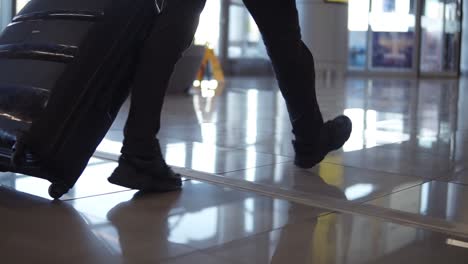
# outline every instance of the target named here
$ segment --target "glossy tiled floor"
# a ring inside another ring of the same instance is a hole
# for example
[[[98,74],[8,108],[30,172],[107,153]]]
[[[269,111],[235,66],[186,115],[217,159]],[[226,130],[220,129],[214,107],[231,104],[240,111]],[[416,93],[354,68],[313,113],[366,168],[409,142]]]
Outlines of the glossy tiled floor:
[[[169,95],[164,108],[163,126],[159,137],[164,154],[169,164],[187,172],[183,191],[163,194],[144,194],[109,184],[106,179],[116,165],[128,103],[123,107],[119,116],[76,186],[59,202],[51,202],[47,192],[48,182],[34,178],[10,173],[0,174],[0,255],[2,263],[316,263],[467,263],[468,253],[468,83],[466,79],[457,80],[369,79],[351,78],[335,81],[327,85],[318,80],[318,97],[324,116],[328,119],[344,113],[353,120],[354,130],[350,140],[343,149],[328,156],[321,164],[307,171],[293,166],[290,127],[284,103],[272,78],[228,79],[224,92],[219,96],[210,98],[199,95]],[[197,174],[209,181],[197,181]]]

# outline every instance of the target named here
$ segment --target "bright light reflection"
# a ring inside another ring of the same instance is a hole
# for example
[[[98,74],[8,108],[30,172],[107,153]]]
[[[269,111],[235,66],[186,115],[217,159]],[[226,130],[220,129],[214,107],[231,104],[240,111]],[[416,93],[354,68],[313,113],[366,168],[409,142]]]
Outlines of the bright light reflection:
[[[426,184],[423,184],[421,188],[421,195],[420,202],[421,200],[420,209],[420,213],[422,214],[426,214],[428,207],[428,201],[429,197],[430,185]]]
[[[216,90],[218,87],[219,86],[219,82],[217,80],[213,79],[211,80],[202,80],[200,84],[202,91],[205,90]]]
[[[187,213],[181,216],[179,215],[170,216],[168,219],[171,231],[168,240],[173,243],[186,244],[192,241],[198,241],[207,240],[214,237],[217,233],[218,219],[218,208],[214,207],[212,208],[207,208],[195,213]]]
[[[186,167],[186,160],[187,148],[186,143],[178,143],[174,144],[171,144],[167,147],[165,155],[165,159],[167,163],[173,166],[184,167]]]
[[[202,123],[204,124],[200,124],[201,134],[204,142],[216,143],[217,141],[217,125],[213,123]]]
[[[257,138],[258,106],[258,90],[253,89],[249,89],[247,93],[247,110],[246,143],[248,144],[252,144],[256,143]]]
[[[349,0],[348,7],[348,29],[351,31],[366,31],[368,30],[369,18],[369,13],[368,13],[370,2],[369,0]]]
[[[377,139],[378,135],[377,130],[377,112],[374,110],[368,110],[366,113],[366,123],[365,138],[365,142],[366,148],[371,148],[377,146]]]
[[[410,13],[410,0],[395,0],[395,9],[392,11],[388,11],[382,10],[385,5],[383,0],[373,0],[372,5],[372,10],[369,16],[369,23],[371,27],[373,32],[409,32],[409,29],[415,26],[415,16]]]
[[[220,0],[207,0],[206,4],[200,17],[199,25],[196,32],[195,37],[195,44],[202,45],[209,44],[210,47],[216,49],[217,51],[219,39],[220,23]]]
[[[206,98],[210,98],[215,96],[215,91],[213,90],[208,89],[204,88],[203,89],[202,87],[201,92],[202,97]]]
[[[404,130],[403,115],[394,113],[380,113],[374,110],[369,110],[365,111],[364,109],[357,108],[347,109],[343,113],[353,121],[353,130],[350,138],[343,147],[343,151],[348,152],[360,150],[367,148],[372,148],[381,145],[399,143],[409,140],[409,135],[403,132]],[[378,121],[379,114],[387,119]]]
[[[418,138],[418,146],[423,148],[430,149],[432,146],[437,140],[437,138],[435,137],[424,137],[422,138]]]
[[[345,189],[345,194],[348,200],[352,201],[366,196],[370,194],[374,189],[373,185],[371,184],[364,184],[360,183],[362,184],[356,184],[349,187]]]
[[[426,10],[425,11],[425,17],[429,18],[430,19],[434,19],[437,21],[442,21],[440,20],[443,16],[444,3],[443,2],[429,1],[425,3]]]
[[[208,94],[203,95],[203,91],[202,90],[202,95],[193,95],[193,102],[194,110],[196,114],[197,118],[199,124],[210,123],[216,122],[217,120],[217,114],[218,112],[214,110],[215,101],[214,94]],[[210,91],[212,92],[214,93],[214,91]]]
[[[343,151],[345,152],[349,152],[363,149],[364,147],[364,139],[362,133],[364,130],[364,110],[362,109],[347,109],[344,111],[344,115],[348,116],[353,122],[353,128],[352,133],[349,140],[347,141],[343,147]]]
[[[195,144],[193,145],[192,154],[192,159],[191,168],[195,170],[211,173],[215,173],[216,171],[216,163],[217,159],[216,154],[216,147],[201,145],[203,144]]]
[[[253,198],[249,198],[244,201],[244,209],[245,207],[244,219],[245,231],[249,233],[253,232],[254,228],[254,210],[255,212],[254,200]]]
[[[20,178],[16,179],[15,184],[15,190],[31,194],[42,197],[47,199],[51,199],[47,191],[50,185],[50,182],[45,180],[40,179],[27,176],[28,177]]]
[[[120,153],[120,151],[122,147],[122,142],[118,141],[109,140],[108,138],[104,138],[99,145],[97,149],[97,151],[101,152],[112,153]]]
[[[468,248],[468,242],[466,242],[454,239],[447,239],[446,244],[448,245],[460,247],[464,248]]]
[[[246,160],[246,169],[247,167],[246,173],[245,180],[253,182],[255,182],[256,178],[257,157],[256,148],[255,146],[249,146],[246,150],[246,156],[245,154]]]
[[[22,9],[23,9],[23,7],[31,0],[17,0],[16,3],[16,10],[19,11]]]

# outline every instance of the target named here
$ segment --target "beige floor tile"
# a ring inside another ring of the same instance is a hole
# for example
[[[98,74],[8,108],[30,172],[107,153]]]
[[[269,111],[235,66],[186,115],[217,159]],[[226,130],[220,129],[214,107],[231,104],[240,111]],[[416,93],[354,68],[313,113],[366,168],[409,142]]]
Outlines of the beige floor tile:
[[[110,183],[106,180],[117,166],[118,163],[95,158],[92,158],[87,167],[73,188],[60,199],[64,200],[68,200],[72,199],[117,192],[128,190],[127,188],[121,187]],[[8,188],[42,197],[48,199],[52,199],[47,192],[50,185],[49,181],[33,177],[20,174],[4,173],[0,175],[0,185]]]
[[[422,184],[422,180],[412,177],[344,166],[330,163],[322,163],[311,169],[302,169],[298,168],[292,163],[283,163],[279,164],[255,168],[223,174],[223,176],[230,178],[240,179],[252,182],[284,189],[316,194],[339,199],[360,202],[386,195],[403,189],[417,185]]]
[[[293,263],[297,264],[308,263],[320,264],[401,263],[427,264],[432,263],[465,263],[468,256],[468,240],[449,236],[424,230],[395,224],[383,221],[379,219],[350,215],[331,214],[310,222],[297,224],[242,240],[237,241],[215,248],[207,250],[206,252],[224,258],[240,261],[246,264],[276,263],[281,264]]]
[[[431,181],[419,186],[407,189],[369,202],[371,204],[382,207],[416,214],[463,225],[466,226],[464,232],[468,232],[468,210],[466,206],[466,202],[468,198],[468,186],[451,183],[435,181]]]

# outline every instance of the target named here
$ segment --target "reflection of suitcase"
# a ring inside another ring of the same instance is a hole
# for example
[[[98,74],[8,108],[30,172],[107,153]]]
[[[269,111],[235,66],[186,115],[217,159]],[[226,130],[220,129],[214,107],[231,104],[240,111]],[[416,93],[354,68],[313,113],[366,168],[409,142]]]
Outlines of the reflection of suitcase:
[[[152,25],[156,12],[154,0],[32,0],[13,20],[0,37],[0,169],[4,171],[12,171],[46,179],[52,182],[49,193],[53,198],[59,198],[73,186],[84,169],[99,143],[105,135],[127,95],[138,51]]]

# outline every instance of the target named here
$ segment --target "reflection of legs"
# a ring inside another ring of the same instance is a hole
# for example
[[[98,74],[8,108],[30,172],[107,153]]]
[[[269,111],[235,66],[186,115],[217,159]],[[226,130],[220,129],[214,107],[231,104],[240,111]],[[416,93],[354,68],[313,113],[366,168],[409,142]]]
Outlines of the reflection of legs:
[[[316,97],[314,60],[312,54],[302,40],[295,0],[243,0],[246,6],[258,25],[274,68],[280,89],[285,99],[296,140],[294,144],[296,151],[296,165],[303,167],[312,167],[323,159],[329,151],[340,148],[349,137],[351,130],[351,121],[347,118],[342,116],[324,125],[322,117]]]
[[[169,220],[169,213],[174,206],[179,200],[181,196],[179,192],[162,195],[153,201],[147,199],[143,200],[138,199],[139,193],[131,200],[119,204],[110,210],[107,215],[108,219],[117,230],[121,250],[124,263],[159,263],[159,261],[170,256],[171,251],[177,248],[177,244],[168,241],[170,235]]]
[[[282,230],[276,230],[276,232],[279,237],[278,242],[272,253],[271,259],[269,263],[274,264],[286,263],[291,262],[291,258],[298,263],[326,263],[324,262],[315,262],[312,258],[313,248],[314,230],[317,224],[311,220],[302,224],[290,225]]]
[[[206,0],[172,0],[167,2],[162,12],[158,17],[150,35],[146,41],[142,51],[131,94],[131,106],[124,132],[125,138],[119,165],[109,179],[112,183],[130,188],[148,191],[169,191],[179,189],[182,183],[179,175],[175,174],[166,164],[162,155],[156,136],[160,128],[160,118],[165,94],[171,75],[178,60],[186,49],[190,46],[198,24],[199,15],[203,9]]]

